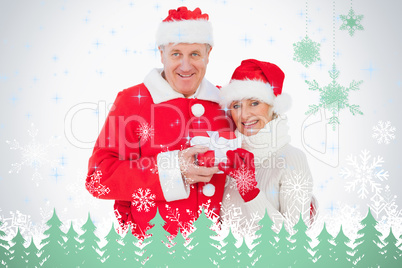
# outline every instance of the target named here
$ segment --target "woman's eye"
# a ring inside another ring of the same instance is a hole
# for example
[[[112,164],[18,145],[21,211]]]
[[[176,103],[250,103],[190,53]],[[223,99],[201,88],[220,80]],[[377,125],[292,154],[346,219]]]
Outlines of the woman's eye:
[[[252,106],[256,106],[260,104],[259,103],[258,101],[254,101],[253,103],[252,101]]]
[[[238,104],[234,104],[233,107],[233,109],[237,109],[241,106]]]

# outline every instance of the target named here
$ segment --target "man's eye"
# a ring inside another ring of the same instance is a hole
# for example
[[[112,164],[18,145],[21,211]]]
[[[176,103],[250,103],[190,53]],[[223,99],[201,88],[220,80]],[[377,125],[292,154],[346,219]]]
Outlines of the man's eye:
[[[195,57],[200,55],[197,53],[192,53],[192,57],[193,55]]]
[[[234,104],[233,107],[233,109],[237,109],[241,106],[238,104]]]
[[[171,55],[175,57],[179,56],[179,53],[174,53]]]
[[[258,101],[254,101],[253,103],[252,101],[252,106],[256,106],[260,104],[259,103]]]

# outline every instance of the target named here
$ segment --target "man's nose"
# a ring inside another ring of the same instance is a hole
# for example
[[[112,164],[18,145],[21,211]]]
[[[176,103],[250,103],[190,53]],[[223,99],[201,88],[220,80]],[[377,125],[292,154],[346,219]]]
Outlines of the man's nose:
[[[180,67],[182,71],[189,71],[191,68],[190,58],[188,57],[183,57],[181,61],[181,63]]]

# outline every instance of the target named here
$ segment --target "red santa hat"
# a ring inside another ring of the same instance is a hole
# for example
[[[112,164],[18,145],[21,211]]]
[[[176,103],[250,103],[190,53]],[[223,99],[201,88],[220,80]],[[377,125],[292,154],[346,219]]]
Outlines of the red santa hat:
[[[220,103],[222,107],[229,107],[232,102],[244,99],[258,99],[274,107],[274,113],[281,114],[287,111],[291,105],[291,97],[287,94],[282,92],[282,88],[285,75],[281,69],[276,65],[268,62],[264,62],[253,59],[249,59],[241,62],[240,66],[236,68],[228,85],[221,88],[220,92],[222,99]]]
[[[202,14],[200,8],[197,8],[193,11],[188,10],[187,7],[179,7],[177,10],[173,9],[169,10],[169,14],[160,24],[157,31],[156,40],[157,46],[173,43],[205,43],[213,46],[212,29],[211,23],[208,21],[209,17],[208,14]]]

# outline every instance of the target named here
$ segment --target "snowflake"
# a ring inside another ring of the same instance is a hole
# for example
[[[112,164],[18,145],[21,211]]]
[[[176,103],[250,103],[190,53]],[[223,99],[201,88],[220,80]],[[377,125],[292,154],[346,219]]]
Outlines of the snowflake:
[[[36,184],[36,186],[39,186],[39,182],[43,180],[39,170],[44,164],[49,164],[51,168],[55,168],[60,161],[56,160],[49,160],[47,156],[48,155],[49,147],[53,147],[57,145],[56,142],[60,137],[51,137],[48,144],[46,145],[41,144],[36,141],[36,137],[38,133],[38,129],[34,128],[36,127],[32,123],[31,128],[28,132],[32,140],[25,146],[21,146],[15,139],[12,141],[6,141],[9,145],[11,150],[20,150],[22,158],[21,162],[12,164],[12,168],[8,173],[17,173],[21,170],[22,166],[28,166],[34,169],[34,173],[32,179]]]
[[[320,44],[311,40],[307,35],[301,41],[293,44],[294,50],[294,56],[293,60],[302,64],[306,67],[309,67],[312,63],[320,60]]]
[[[145,142],[150,139],[150,138],[154,136],[154,130],[153,126],[152,126],[147,123],[143,123],[138,127],[137,132],[140,138],[144,142]]]
[[[286,179],[283,183],[282,187],[282,191],[287,197],[292,199],[296,202],[302,202],[307,198],[309,198],[309,191],[310,193],[312,187],[311,180],[307,178],[306,179],[305,173],[301,172],[293,171],[291,176],[284,175]]]
[[[357,190],[358,196],[359,198],[363,199],[367,198],[370,191],[374,194],[381,194],[382,188],[381,184],[377,181],[381,182],[388,179],[388,171],[384,171],[382,168],[383,158],[379,156],[372,159],[371,164],[370,162],[371,156],[369,150],[363,150],[359,156],[360,160],[359,164],[357,158],[358,157],[350,155],[347,157],[347,161],[352,168],[351,170],[347,168],[343,168],[341,171],[340,176],[346,179],[351,179],[346,184],[345,188],[349,192]]]
[[[230,229],[237,240],[237,246],[240,246],[242,237],[246,238],[246,242],[250,247],[255,238],[255,233],[260,227],[258,223],[263,217],[257,213],[259,212],[252,212],[247,218],[241,209],[243,208],[239,206],[235,206],[231,200],[229,193],[224,200],[225,205],[222,205],[220,213],[222,225],[217,231],[219,237],[226,237]]]
[[[187,237],[189,233],[191,233],[195,229],[193,225],[196,216],[194,214],[190,209],[186,209],[186,213],[191,216],[192,216],[192,219],[188,221],[184,220],[181,220],[181,215],[178,207],[174,209],[172,207],[167,204],[165,204],[166,212],[167,212],[166,219],[170,220],[172,222],[176,222],[178,227],[179,227],[181,232],[182,232],[183,236]]]
[[[137,206],[137,211],[143,211],[147,212],[151,209],[150,208],[155,206],[154,198],[155,200],[155,194],[151,194],[151,190],[147,189],[143,190],[142,188],[137,189],[137,193],[133,193],[132,195],[133,199],[132,204],[133,206]]]
[[[339,121],[338,114],[340,110],[348,108],[353,115],[358,114],[363,114],[360,110],[360,106],[354,104],[350,106],[348,96],[350,90],[354,91],[359,90],[359,87],[363,81],[357,82],[353,80],[350,84],[348,88],[346,88],[338,84],[336,80],[339,76],[339,72],[336,68],[335,64],[333,64],[333,68],[329,72],[330,77],[332,78],[332,82],[327,86],[320,88],[317,82],[314,80],[311,82],[306,80],[305,82],[309,85],[309,90],[320,91],[320,105],[309,105],[309,109],[305,114],[315,114],[320,108],[324,108],[328,110],[332,113],[332,117],[330,118],[328,123],[332,125],[334,131]]]
[[[96,171],[96,172],[89,176],[89,182],[88,180],[85,184],[86,189],[93,195],[98,198],[99,198],[99,196],[107,194],[110,192],[110,189],[104,185],[100,183],[100,181],[102,177],[102,172],[99,170]]]
[[[256,182],[254,178],[254,173],[253,175],[252,171],[248,170],[244,164],[243,166],[233,172],[229,173],[231,177],[236,179],[236,182],[237,188],[239,192],[242,196],[244,195],[251,190],[256,187]]]
[[[94,208],[98,208],[99,206],[99,202],[90,195],[88,195],[88,193],[82,185],[82,179],[85,175],[82,174],[82,172],[77,172],[77,174],[74,179],[70,180],[65,188],[67,193],[69,194],[69,201],[73,204],[75,208],[89,207]]]
[[[5,215],[0,216],[0,220],[3,224],[0,230],[4,231],[7,235],[9,237],[14,237],[17,233],[18,229],[19,230],[21,234],[29,236],[32,234],[33,226],[30,215],[26,215],[17,210],[17,211],[14,212],[10,211],[10,217],[3,216]]]
[[[391,140],[395,140],[395,136],[394,132],[396,131],[396,128],[392,126],[391,125],[390,121],[388,121],[384,123],[383,121],[379,121],[377,125],[373,126],[373,131],[374,133],[372,135],[373,138],[377,139],[378,144],[383,144],[381,143],[388,144],[389,144]]]
[[[353,37],[355,30],[364,30],[364,28],[360,23],[361,20],[363,19],[364,15],[355,15],[355,13],[353,9],[351,8],[349,11],[348,15],[340,15],[340,17],[343,22],[344,23],[340,26],[340,30],[348,30],[351,37],[352,35]]]
[[[285,179],[282,185],[282,191],[286,198],[292,202],[286,204],[287,210],[284,216],[286,220],[285,224],[288,226],[293,226],[299,219],[299,215],[304,215],[310,211],[311,196],[312,186],[311,178],[306,177],[306,173],[299,171],[294,171],[289,175],[285,175]]]

